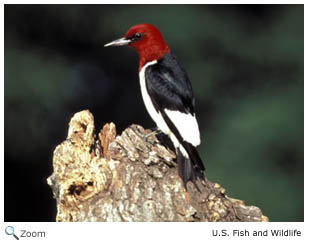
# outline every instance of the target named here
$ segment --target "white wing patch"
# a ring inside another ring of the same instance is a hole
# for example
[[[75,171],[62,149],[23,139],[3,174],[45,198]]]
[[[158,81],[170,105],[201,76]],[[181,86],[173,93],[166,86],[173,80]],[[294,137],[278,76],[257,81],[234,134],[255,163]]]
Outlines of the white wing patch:
[[[173,123],[178,130],[180,134],[184,140],[190,143],[194,146],[198,146],[200,143],[200,136],[199,129],[197,121],[195,117],[195,115],[187,114],[178,111],[174,111],[166,109],[165,110],[165,111],[167,115]]]

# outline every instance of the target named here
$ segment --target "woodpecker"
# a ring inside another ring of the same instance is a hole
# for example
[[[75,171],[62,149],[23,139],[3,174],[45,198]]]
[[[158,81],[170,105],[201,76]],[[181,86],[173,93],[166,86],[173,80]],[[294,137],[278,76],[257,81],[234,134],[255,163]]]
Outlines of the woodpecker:
[[[166,44],[160,31],[154,26],[150,24],[138,24],[130,28],[126,33],[124,37],[111,42],[105,45],[105,47],[112,46],[126,46],[133,47],[137,52],[139,56],[139,77],[141,90],[144,103],[149,114],[159,129],[171,139],[176,151],[179,175],[182,179],[185,188],[187,191],[187,182],[190,181],[199,189],[196,183],[197,179],[205,181],[204,173],[205,169],[204,165],[196,149],[200,142],[200,134],[195,112],[195,100],[193,94],[191,83],[185,70]]]

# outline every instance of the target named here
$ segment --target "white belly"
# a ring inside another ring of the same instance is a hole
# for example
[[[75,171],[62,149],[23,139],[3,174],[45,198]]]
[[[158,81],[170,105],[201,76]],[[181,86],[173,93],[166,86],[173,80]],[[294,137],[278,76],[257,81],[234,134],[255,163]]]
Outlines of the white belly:
[[[143,100],[147,110],[149,114],[153,120],[156,124],[159,129],[164,133],[168,135],[172,134],[171,133],[162,116],[161,113],[156,110],[152,102],[150,97],[147,92],[145,80],[145,71],[148,66],[156,64],[158,62],[155,60],[153,61],[148,63],[144,66],[143,67],[139,73],[140,84],[142,95]]]

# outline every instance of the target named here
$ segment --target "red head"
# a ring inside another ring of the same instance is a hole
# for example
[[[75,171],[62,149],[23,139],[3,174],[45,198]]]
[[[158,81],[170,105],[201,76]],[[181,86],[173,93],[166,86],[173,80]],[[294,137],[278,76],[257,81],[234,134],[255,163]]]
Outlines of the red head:
[[[169,48],[164,41],[161,32],[154,26],[150,24],[139,24],[130,28],[125,35],[125,37],[114,41],[105,45],[105,47],[110,46],[118,46],[127,45],[134,48],[138,53],[140,58],[139,65],[139,69],[141,69],[145,63],[162,58],[165,54],[169,52]]]

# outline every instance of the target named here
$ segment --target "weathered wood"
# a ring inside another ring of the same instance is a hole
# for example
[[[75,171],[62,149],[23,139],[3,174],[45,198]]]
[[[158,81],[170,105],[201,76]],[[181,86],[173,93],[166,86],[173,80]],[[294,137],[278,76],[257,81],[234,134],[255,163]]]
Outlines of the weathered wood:
[[[246,206],[243,201],[230,198],[225,195],[225,190],[219,184],[206,181],[206,185],[199,183],[201,194],[190,181],[188,184],[188,191],[185,190],[178,174],[173,151],[166,147],[153,135],[146,136],[152,132],[137,125],[131,125],[120,135],[116,136],[116,126],[112,123],[106,124],[98,135],[99,139],[95,139],[94,119],[92,114],[87,110],[75,114],[70,122],[67,140],[58,145],[54,151],[53,163],[54,171],[47,181],[53,191],[57,204],[57,214],[56,221],[268,221],[268,218],[263,215],[260,209],[254,206]]]

